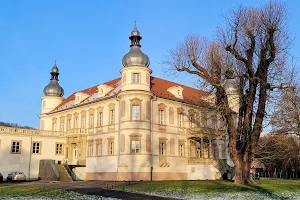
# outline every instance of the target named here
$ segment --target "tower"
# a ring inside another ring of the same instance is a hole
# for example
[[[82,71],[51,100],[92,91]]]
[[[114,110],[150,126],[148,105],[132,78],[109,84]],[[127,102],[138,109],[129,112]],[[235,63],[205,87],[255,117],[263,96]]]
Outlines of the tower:
[[[130,51],[123,57],[122,61],[122,65],[125,66],[119,71],[122,75],[122,91],[139,90],[146,91],[150,92],[150,75],[153,71],[149,68],[150,62],[150,61],[147,55],[142,52],[140,42],[142,38],[139,31],[137,30],[136,23],[134,25],[134,29],[131,33],[131,36],[128,38],[131,40]]]
[[[58,74],[59,76],[59,71],[55,61],[54,67],[53,65],[52,69],[50,73],[51,75],[50,83],[45,87],[43,91],[44,95],[42,98],[42,114],[45,113],[49,112],[59,105],[64,99],[61,97],[64,95],[64,91],[62,87],[59,85]]]
[[[239,111],[239,94],[238,92],[236,83],[234,79],[234,72],[232,66],[233,65],[229,65],[225,73],[225,79],[226,77],[224,84],[224,88],[226,92],[228,100],[229,106],[234,112],[238,113]]]
[[[134,23],[134,28],[129,38],[131,42],[129,53],[125,54],[122,60],[123,67],[120,71],[122,78],[121,91],[118,95],[119,106],[120,110],[119,141],[119,154],[117,176],[117,180],[150,180],[151,155],[151,102],[152,94],[150,90],[150,75],[152,71],[149,67],[150,61],[147,55],[142,52],[140,42],[142,38]],[[124,166],[131,166],[129,167],[122,167]]]

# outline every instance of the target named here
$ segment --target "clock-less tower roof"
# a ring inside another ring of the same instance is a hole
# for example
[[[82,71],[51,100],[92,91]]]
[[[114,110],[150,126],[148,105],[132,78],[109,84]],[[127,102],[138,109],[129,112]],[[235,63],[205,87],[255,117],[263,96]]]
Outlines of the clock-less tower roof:
[[[123,57],[122,62],[123,66],[125,67],[136,66],[147,67],[150,65],[150,61],[148,56],[142,52],[141,48],[140,41],[142,38],[140,35],[140,33],[137,29],[136,27],[136,23],[135,22],[134,29],[131,33],[131,36],[128,38],[131,40],[130,51]]]

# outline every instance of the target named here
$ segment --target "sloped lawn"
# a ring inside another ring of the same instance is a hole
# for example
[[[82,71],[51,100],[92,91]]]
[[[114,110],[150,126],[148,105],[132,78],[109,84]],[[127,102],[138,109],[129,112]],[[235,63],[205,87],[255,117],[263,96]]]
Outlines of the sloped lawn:
[[[149,182],[134,184],[121,185],[116,189],[124,191],[136,192],[161,196],[188,199],[256,199],[300,199],[300,180],[262,179],[257,181],[258,185],[238,185],[231,182],[223,181],[169,181]]]

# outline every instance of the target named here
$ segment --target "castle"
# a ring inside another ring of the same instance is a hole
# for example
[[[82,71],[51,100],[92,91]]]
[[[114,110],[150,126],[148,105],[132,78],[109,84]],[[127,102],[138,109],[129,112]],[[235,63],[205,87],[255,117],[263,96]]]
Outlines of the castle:
[[[49,159],[54,160],[56,164],[71,166],[79,179],[90,180],[115,180],[119,181],[128,180],[214,180],[220,178],[226,171],[225,165],[231,164],[228,148],[228,140],[226,132],[226,126],[220,114],[214,107],[214,96],[209,93],[179,84],[151,76],[150,60],[147,55],[142,52],[140,42],[142,38],[139,32],[135,26],[129,38],[131,43],[129,52],[122,59],[121,77],[72,94],[68,98],[63,98],[64,90],[59,84],[59,70],[55,62],[51,72],[51,81],[44,89],[40,119],[40,130],[0,127],[0,172],[5,176],[12,171],[23,171],[28,178],[38,178],[40,160]],[[233,111],[236,107],[236,94],[230,85],[228,79],[228,95]],[[207,102],[200,107],[197,102]]]

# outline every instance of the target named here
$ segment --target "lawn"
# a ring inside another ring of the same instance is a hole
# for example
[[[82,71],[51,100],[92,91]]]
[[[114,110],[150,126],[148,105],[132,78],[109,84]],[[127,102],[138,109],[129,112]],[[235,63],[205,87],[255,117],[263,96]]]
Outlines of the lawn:
[[[300,199],[300,180],[262,179],[257,181],[257,185],[240,185],[225,181],[169,181],[149,182],[134,184],[130,184],[122,185],[117,188],[118,190],[151,194],[178,198],[191,199],[208,199],[206,198],[215,199]]]
[[[69,192],[59,189],[46,188],[29,186],[21,186],[17,185],[9,186],[1,186],[0,184],[0,199],[3,200],[10,199],[8,200],[17,199],[22,200],[24,199],[29,200],[36,199],[40,200],[41,199],[45,199],[50,200],[48,199],[63,200],[93,200],[108,199],[110,198],[99,197],[101,196],[84,195],[73,192]]]

